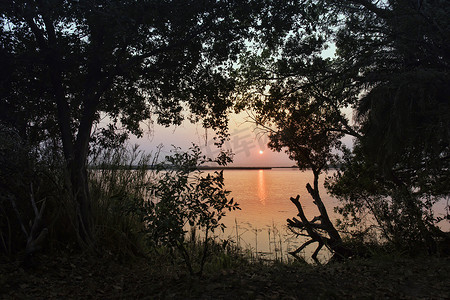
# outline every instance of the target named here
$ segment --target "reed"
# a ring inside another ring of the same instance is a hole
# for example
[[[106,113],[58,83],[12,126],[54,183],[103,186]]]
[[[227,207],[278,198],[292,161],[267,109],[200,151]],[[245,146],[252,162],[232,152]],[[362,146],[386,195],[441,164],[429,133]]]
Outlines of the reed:
[[[271,225],[264,228],[253,227],[253,225],[249,223],[240,223],[235,218],[233,231],[233,235],[227,238],[234,243],[242,254],[250,260],[250,262],[277,263],[291,263],[295,260],[287,253],[290,251],[299,243],[298,238],[292,235],[286,228],[277,226],[273,221]],[[303,255],[307,255],[306,254],[303,250]]]
[[[147,188],[151,180],[148,174],[148,169],[154,162],[157,156],[152,159],[152,155],[146,155],[135,146],[130,148],[123,148],[105,151],[90,162],[89,182],[91,194],[95,228],[95,235],[98,247],[106,249],[122,256],[143,255],[146,251],[144,233],[144,226],[139,205],[147,196]]]

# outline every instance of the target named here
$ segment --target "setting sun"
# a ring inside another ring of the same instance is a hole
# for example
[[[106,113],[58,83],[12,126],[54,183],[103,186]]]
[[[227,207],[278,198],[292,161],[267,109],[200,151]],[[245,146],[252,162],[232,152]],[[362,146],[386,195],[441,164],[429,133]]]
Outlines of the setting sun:
[[[259,154],[263,154],[263,150],[261,150],[260,149]]]

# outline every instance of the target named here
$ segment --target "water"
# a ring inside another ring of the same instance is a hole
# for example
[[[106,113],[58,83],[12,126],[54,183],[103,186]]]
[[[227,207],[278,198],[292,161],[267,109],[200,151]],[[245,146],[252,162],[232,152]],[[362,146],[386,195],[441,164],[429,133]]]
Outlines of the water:
[[[286,227],[286,219],[295,217],[298,213],[294,204],[290,201],[290,197],[300,196],[300,201],[308,220],[319,215],[318,211],[306,189],[306,183],[312,183],[313,175],[311,171],[302,171],[292,168],[275,168],[260,170],[224,170],[225,189],[232,191],[230,197],[240,204],[241,210],[229,212],[223,221],[227,228],[221,237],[230,238],[244,248],[250,249],[254,253],[258,253],[258,258],[277,259],[288,259],[287,252],[295,250],[308,238],[304,237],[295,237]],[[328,211],[331,221],[335,220],[337,216],[333,209],[339,202],[327,194],[323,184],[326,175],[322,173],[319,182],[321,197]],[[305,249],[303,255],[308,258],[316,248],[316,244],[312,244]],[[323,248],[320,258],[326,260],[330,253]]]
[[[290,197],[300,196],[300,201],[307,218],[311,219],[315,216],[319,216],[318,210],[306,189],[306,184],[313,182],[313,175],[311,171],[302,171],[292,168],[274,168],[261,170],[224,170],[225,189],[232,191],[230,197],[240,204],[241,210],[229,212],[223,221],[227,228],[220,238],[230,238],[242,247],[251,250],[252,254],[257,253],[258,258],[275,259],[292,259],[288,252],[296,249],[306,241],[307,237],[296,237],[286,227],[286,219],[296,217],[298,212],[294,204],[290,201]],[[334,207],[339,206],[339,201],[329,196],[323,186],[324,179],[334,173],[332,171],[327,174],[322,174],[319,179],[319,189],[322,200],[327,209],[330,218],[333,223],[340,215],[334,212]],[[446,215],[446,207],[449,203],[449,197],[447,200],[437,203],[433,209],[437,215],[442,216]],[[314,243],[305,248],[301,254],[307,261],[311,262],[311,255],[318,245]],[[332,254],[324,247],[319,254],[318,259],[325,262]],[[444,231],[450,231],[450,222],[443,220],[438,225]]]

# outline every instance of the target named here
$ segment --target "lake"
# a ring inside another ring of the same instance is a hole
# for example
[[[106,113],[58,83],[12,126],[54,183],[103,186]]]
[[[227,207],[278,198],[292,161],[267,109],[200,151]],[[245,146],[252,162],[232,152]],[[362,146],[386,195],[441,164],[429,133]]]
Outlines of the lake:
[[[307,239],[302,237],[297,238],[287,230],[286,219],[297,216],[297,210],[294,204],[290,201],[290,197],[300,196],[300,200],[307,218],[310,219],[319,214],[317,208],[314,204],[305,187],[308,182],[312,183],[313,175],[311,171],[301,171],[295,168],[271,168],[273,169],[249,170],[224,170],[224,179],[226,189],[231,191],[231,196],[240,205],[241,210],[229,212],[223,221],[227,228],[221,237],[230,238],[244,248],[249,249],[254,253],[258,253],[258,257],[265,258],[288,259],[287,251],[293,251]],[[339,202],[327,194],[323,184],[326,174],[322,174],[319,181],[321,197],[333,222],[337,216],[333,209]],[[309,257],[315,249],[316,244],[312,244],[306,248],[305,256]],[[321,258],[326,259],[330,254],[323,248]]]
[[[240,205],[241,210],[229,212],[223,221],[227,228],[220,238],[229,238],[245,249],[249,249],[253,254],[258,253],[258,258],[273,259],[293,259],[287,252],[296,249],[309,238],[305,237],[297,237],[288,231],[285,219],[297,216],[297,210],[294,204],[290,201],[290,197],[300,196],[300,201],[307,218],[311,219],[319,213],[305,187],[308,182],[312,184],[313,176],[312,171],[301,171],[295,168],[271,168],[273,169],[229,170],[224,170],[224,179],[226,189],[231,191],[231,196]],[[334,207],[338,205],[339,201],[329,196],[323,186],[324,179],[335,171],[331,171],[327,174],[321,174],[319,182],[320,194],[332,222],[341,216],[334,212]],[[446,208],[449,203],[449,196],[446,201],[441,201],[434,206],[434,211],[442,217],[446,212]],[[318,245],[314,243],[305,248],[302,254],[309,262],[313,261],[309,258]],[[330,253],[324,246],[318,257],[321,261],[325,261],[330,257]],[[438,225],[445,231],[450,231],[450,222],[443,220]]]

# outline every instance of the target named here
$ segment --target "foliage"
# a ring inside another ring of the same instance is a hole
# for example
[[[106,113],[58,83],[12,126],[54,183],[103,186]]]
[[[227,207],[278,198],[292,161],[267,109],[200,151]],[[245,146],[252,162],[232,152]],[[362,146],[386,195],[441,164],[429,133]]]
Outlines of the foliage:
[[[54,148],[63,153],[67,190],[77,208],[77,230],[85,243],[92,244],[92,205],[88,187],[86,167],[92,128],[107,116],[111,123],[109,134],[119,129],[141,135],[140,121],[153,118],[162,125],[180,124],[184,117],[183,110],[189,110],[187,117],[194,121],[202,120],[204,126],[216,129],[222,136],[226,135],[226,113],[231,104],[230,95],[235,84],[229,74],[238,53],[246,45],[242,41],[250,36],[250,28],[257,23],[256,14],[261,6],[254,1],[208,1],[204,2],[172,0],[164,1],[10,1],[0,2],[0,66],[3,71],[0,80],[0,120],[18,132],[21,137],[34,145],[50,141]]]
[[[340,228],[355,237],[360,236],[364,239],[363,234],[370,236],[376,235],[381,237],[381,241],[392,243],[398,250],[417,253],[419,248],[424,250],[428,247],[427,242],[421,234],[419,218],[430,232],[440,237],[439,230],[435,227],[438,222],[443,221],[442,217],[436,217],[433,207],[440,199],[432,196],[424,197],[400,188],[394,183],[386,180],[370,162],[368,158],[362,157],[363,153],[357,144],[351,153],[347,151],[341,169],[337,171],[333,177],[327,179],[326,186],[332,194],[338,198],[342,204],[337,210],[343,217],[339,224]]]
[[[152,2],[106,1],[101,3],[81,2],[47,2],[43,3],[6,1],[2,5],[2,58],[2,64],[11,74],[3,77],[2,111],[4,119],[28,129],[55,130],[57,119],[56,105],[65,99],[53,99],[52,91],[57,88],[55,80],[61,80],[68,107],[72,134],[79,130],[83,106],[87,109],[89,101],[94,101],[95,107],[94,123],[100,117],[99,112],[105,112],[115,124],[119,123],[133,133],[140,134],[139,122],[155,113],[162,124],[179,124],[182,119],[180,101],[186,101],[194,113],[204,117],[211,115],[205,122],[213,126],[221,124],[227,104],[225,97],[230,88],[226,69],[219,70],[215,68],[237,54],[242,45],[239,40],[246,32],[239,24],[251,21],[251,11],[246,15],[235,11],[241,3],[228,6],[225,2],[200,3],[181,1]],[[11,120],[7,112],[18,111],[17,120]],[[34,68],[24,69],[32,60]],[[31,109],[38,106],[41,111]],[[29,89],[21,89],[25,84]]]
[[[303,16],[302,21],[296,18],[290,30],[282,32],[274,54],[265,52],[246,55],[241,70],[242,82],[252,87],[237,108],[248,106],[256,112],[255,123],[268,129],[272,147],[279,151],[283,148],[303,167],[308,167],[308,157],[294,154],[300,149],[320,160],[319,166],[332,162],[333,148],[344,152],[343,165],[333,182],[329,182],[330,190],[342,200],[344,205],[340,210],[347,217],[348,225],[361,224],[359,218],[369,213],[369,220],[381,227],[386,238],[397,241],[401,247],[426,246],[429,252],[435,252],[435,240],[444,235],[435,225],[441,219],[433,217],[432,206],[449,195],[449,107],[448,94],[449,80],[448,1],[356,1],[297,1],[299,9],[293,13]],[[341,147],[339,139],[345,135],[354,136],[356,143],[352,153]],[[334,56],[324,59],[323,52],[330,43],[336,47]],[[352,107],[355,117],[352,124],[344,110]]]
[[[389,1],[384,6],[368,1],[349,1],[348,6],[341,7],[347,18],[336,37],[337,53],[348,69],[357,69],[359,73],[353,78],[361,91],[361,99],[355,104],[361,134],[352,156],[347,156],[342,174],[335,178],[337,195],[347,200],[347,205],[370,210],[382,228],[385,236],[401,248],[416,249],[425,244],[429,252],[436,252],[435,239],[441,238],[444,234],[434,225],[442,219],[433,216],[433,205],[448,196],[449,178],[449,120],[448,89],[449,84],[448,63],[448,19],[446,15],[450,8],[446,1]]]
[[[336,18],[330,14],[322,1],[299,1],[295,3],[299,8],[294,14],[293,23],[290,29],[279,34],[284,34],[273,54],[266,51],[250,54],[243,58],[243,65],[239,72],[244,85],[251,84],[251,88],[244,94],[237,108],[247,107],[255,113],[254,122],[267,132],[270,140],[268,146],[277,151],[285,150],[291,159],[303,170],[310,169],[314,175],[313,182],[306,187],[320,213],[309,222],[304,214],[298,198],[291,197],[291,201],[297,206],[299,219],[288,219],[288,226],[295,235],[306,235],[312,238],[290,254],[298,259],[297,255],[305,246],[317,241],[318,246],[312,257],[318,264],[317,255],[321,248],[325,245],[341,258],[347,256],[346,251],[342,246],[342,239],[330,220],[326,209],[319,194],[318,179],[321,173],[329,168],[338,158],[336,150],[341,148],[341,138],[347,133],[355,134],[356,129],[349,125],[349,122],[341,110],[350,102],[343,95],[353,98],[355,90],[334,78],[336,63],[329,59],[323,58],[321,54],[326,48],[331,31],[327,27],[336,22]]]
[[[449,133],[448,135],[449,121],[448,88],[450,78],[448,72],[450,58],[448,54],[448,14],[450,7],[446,1],[389,1],[385,7],[354,2],[344,9],[348,17],[344,25],[337,35],[337,52],[349,69],[358,69],[360,73],[354,78],[361,91],[361,99],[357,104],[358,122],[362,125],[361,132],[364,137],[359,140],[368,158],[374,162],[387,180],[394,181],[398,179],[411,189],[419,188],[422,195],[429,194],[436,196],[448,194],[448,171]]]
[[[347,115],[342,110],[355,102],[359,90],[351,84],[351,80],[343,78],[339,60],[324,57],[323,52],[329,47],[334,35],[333,26],[339,26],[339,17],[335,13],[334,6],[328,6],[326,1],[297,1],[294,5],[298,8],[291,11],[291,25],[286,31],[279,31],[281,37],[271,53],[270,48],[259,52],[246,53],[242,57],[242,65],[238,73],[243,92],[242,99],[237,103],[236,110],[250,109],[254,115],[253,120],[270,138],[269,147],[277,151],[285,150],[291,159],[295,161],[301,169],[310,169],[319,174],[335,162],[338,157],[336,151],[342,148],[341,138],[347,135],[359,136],[358,127],[351,125]]]
[[[224,190],[223,171],[204,175],[197,167],[209,161],[205,156],[202,156],[198,146],[193,146],[190,151],[183,153],[176,147],[172,156],[167,156],[165,162],[156,169],[154,185],[151,185],[148,192],[151,197],[143,203],[144,212],[143,216],[150,245],[155,248],[166,247],[172,252],[177,250],[183,258],[188,269],[191,274],[197,273],[202,274],[204,265],[208,250],[208,246],[211,242],[210,234],[217,229],[223,230],[225,226],[220,222],[226,211],[239,209],[238,204],[234,203],[233,199],[228,200],[227,195],[231,192]],[[203,252],[200,256],[199,262],[193,261],[194,256],[190,252],[187,236],[187,225],[205,232],[205,238],[203,244]],[[199,271],[194,271],[195,263],[199,263]]]

